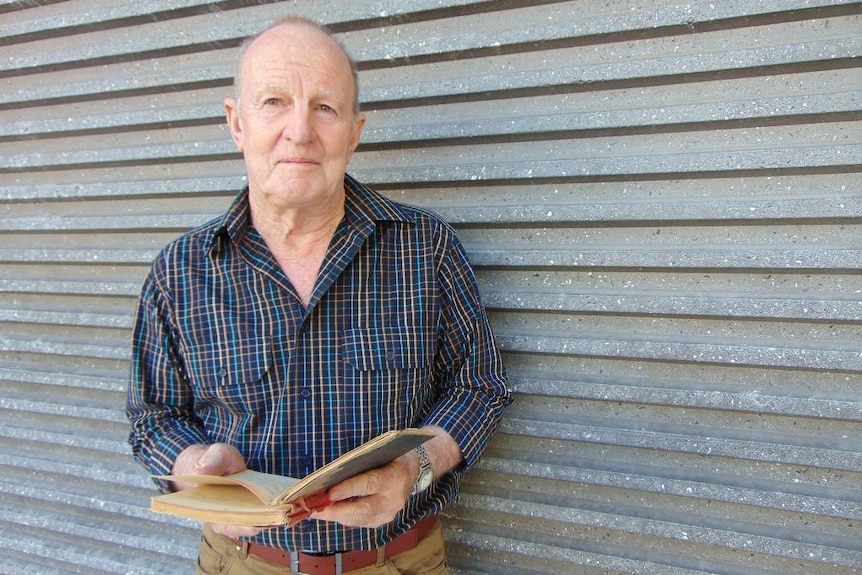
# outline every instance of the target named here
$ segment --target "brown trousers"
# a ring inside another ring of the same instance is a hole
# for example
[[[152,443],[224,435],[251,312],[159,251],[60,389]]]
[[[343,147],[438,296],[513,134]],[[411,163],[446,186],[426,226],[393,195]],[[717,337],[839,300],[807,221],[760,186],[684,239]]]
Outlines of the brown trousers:
[[[198,561],[197,575],[286,575],[294,573],[287,567],[271,563],[237,549],[236,545],[226,538],[214,532],[207,526],[201,539]],[[399,554],[387,559],[381,558],[378,564],[347,572],[350,575],[450,575],[446,561],[442,527],[438,521],[435,528],[421,540],[416,548]]]

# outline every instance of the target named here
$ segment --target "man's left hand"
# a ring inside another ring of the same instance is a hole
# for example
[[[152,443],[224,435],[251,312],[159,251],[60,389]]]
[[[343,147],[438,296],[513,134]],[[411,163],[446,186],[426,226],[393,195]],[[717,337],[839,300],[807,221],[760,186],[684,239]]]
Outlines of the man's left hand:
[[[336,522],[347,526],[375,528],[390,522],[404,507],[412,491],[419,468],[418,457],[412,452],[394,460],[385,466],[357,475],[338,484],[329,489],[328,496],[334,503],[323,509],[312,513],[309,518]]]

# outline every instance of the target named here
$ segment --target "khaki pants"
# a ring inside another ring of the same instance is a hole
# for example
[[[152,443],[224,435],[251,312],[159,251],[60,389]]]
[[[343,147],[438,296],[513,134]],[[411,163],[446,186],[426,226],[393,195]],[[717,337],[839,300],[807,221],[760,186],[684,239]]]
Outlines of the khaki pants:
[[[289,568],[269,562],[239,550],[230,540],[214,532],[207,526],[201,539],[198,561],[197,575],[287,575],[293,573]],[[378,564],[347,572],[351,575],[451,575],[446,562],[442,527],[438,521],[433,530],[424,537],[415,548],[378,562]]]

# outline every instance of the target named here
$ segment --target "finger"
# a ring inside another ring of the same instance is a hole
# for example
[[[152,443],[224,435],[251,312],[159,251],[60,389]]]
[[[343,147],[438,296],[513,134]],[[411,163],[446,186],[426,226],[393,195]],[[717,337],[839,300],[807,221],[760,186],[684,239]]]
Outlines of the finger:
[[[339,483],[329,489],[328,492],[329,499],[334,502],[349,500],[365,496],[369,494],[369,486],[367,480],[362,476],[365,474],[359,476],[355,476]]]
[[[225,524],[211,524],[213,531],[229,538],[236,539],[242,537],[250,537],[259,533],[264,529],[256,527]]]
[[[389,498],[400,496],[402,505],[407,500],[412,484],[405,481],[408,476],[405,472],[405,466],[398,463],[394,462],[387,465],[352,477],[329,489],[329,498],[334,501],[348,500],[353,498],[380,495]]]
[[[311,519],[336,522],[346,526],[359,527],[377,527],[388,522],[388,520],[379,518],[378,512],[379,506],[375,504],[376,497],[362,497],[330,505],[323,510],[315,511],[310,515]]]

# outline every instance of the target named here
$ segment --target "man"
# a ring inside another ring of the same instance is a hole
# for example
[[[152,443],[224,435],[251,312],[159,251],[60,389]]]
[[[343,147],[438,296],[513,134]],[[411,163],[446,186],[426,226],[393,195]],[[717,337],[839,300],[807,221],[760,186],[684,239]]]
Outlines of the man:
[[[244,43],[236,78],[236,97],[225,100],[226,120],[247,167],[248,183],[224,216],[173,241],[156,259],[142,289],[135,325],[128,406],[133,454],[152,474],[230,474],[247,468],[294,477],[304,476],[349,450],[387,430],[422,426],[436,433],[426,445],[378,469],[344,481],[328,492],[334,504],[294,527],[259,530],[227,525],[206,525],[200,551],[198,573],[258,573],[448,574],[437,512],[458,498],[460,472],[477,462],[510,399],[503,367],[463,249],[450,228],[428,212],[389,201],[344,173],[366,120],[359,111],[356,66],[329,33],[312,22],[291,16]],[[162,490],[181,489],[186,486],[159,481]]]

